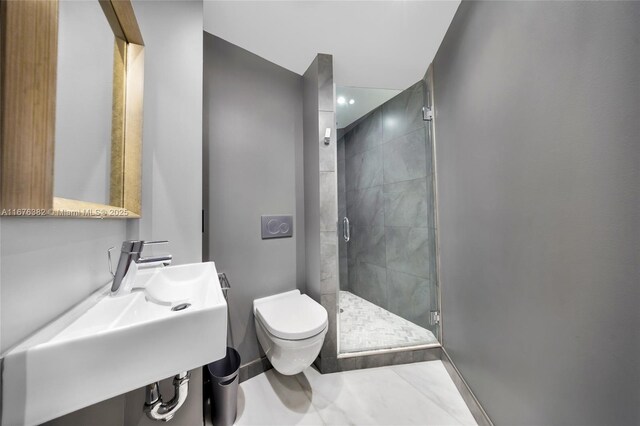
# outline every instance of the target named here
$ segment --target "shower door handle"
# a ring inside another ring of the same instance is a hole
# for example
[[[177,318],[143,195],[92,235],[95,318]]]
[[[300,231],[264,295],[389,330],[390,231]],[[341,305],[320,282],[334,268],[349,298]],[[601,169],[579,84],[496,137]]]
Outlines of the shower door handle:
[[[343,237],[345,242],[349,242],[350,240],[350,226],[349,219],[345,216],[343,219]]]

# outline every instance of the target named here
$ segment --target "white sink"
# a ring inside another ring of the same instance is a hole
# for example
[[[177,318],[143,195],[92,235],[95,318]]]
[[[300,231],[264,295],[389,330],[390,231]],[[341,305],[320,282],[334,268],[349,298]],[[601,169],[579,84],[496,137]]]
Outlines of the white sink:
[[[110,295],[110,284],[97,292],[31,337],[3,355],[2,366],[2,425],[38,424],[101,401],[222,358],[226,352],[227,306],[220,287],[214,262],[138,270],[130,293],[114,296]],[[191,304],[185,309],[177,311],[171,309],[185,303]]]

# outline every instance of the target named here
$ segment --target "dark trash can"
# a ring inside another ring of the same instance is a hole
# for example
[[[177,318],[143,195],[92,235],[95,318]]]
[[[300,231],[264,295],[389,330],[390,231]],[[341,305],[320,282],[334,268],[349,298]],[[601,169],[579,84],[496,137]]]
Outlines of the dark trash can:
[[[237,397],[239,382],[239,369],[241,361],[239,353],[233,348],[227,347],[225,357],[208,365],[208,373],[210,381],[211,409],[211,419],[214,426],[231,426],[235,422],[237,414]]]

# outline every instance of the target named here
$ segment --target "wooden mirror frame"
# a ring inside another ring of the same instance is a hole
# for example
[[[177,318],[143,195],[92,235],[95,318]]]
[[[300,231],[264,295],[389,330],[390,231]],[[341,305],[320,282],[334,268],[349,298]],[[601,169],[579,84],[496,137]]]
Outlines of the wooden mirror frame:
[[[139,218],[141,213],[141,179],[144,55],[144,43],[130,0],[98,0],[114,34],[113,98],[111,148],[110,205],[54,197],[53,193],[58,31],[58,0],[26,0],[14,1],[0,0],[0,216],[104,218]]]

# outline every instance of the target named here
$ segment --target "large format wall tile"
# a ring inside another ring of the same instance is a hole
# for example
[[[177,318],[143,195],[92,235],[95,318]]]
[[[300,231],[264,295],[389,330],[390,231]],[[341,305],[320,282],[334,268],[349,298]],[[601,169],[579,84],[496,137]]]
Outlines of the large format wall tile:
[[[403,272],[425,278],[429,278],[429,257],[430,253],[429,246],[429,230],[424,228],[385,227],[386,255],[386,263],[388,268],[397,271]]]
[[[347,215],[347,209],[346,182],[344,174],[344,161],[340,161],[342,162],[338,162],[338,173],[337,177],[338,181],[338,217],[340,221],[341,219]]]
[[[318,54],[318,107],[319,111],[334,111],[334,100],[333,77],[333,64],[332,55],[322,54]],[[331,125],[333,129],[335,126]]]
[[[424,122],[422,118],[422,108],[424,105],[424,89],[422,80],[396,96],[382,106],[383,142],[387,142],[424,126]]]
[[[341,138],[338,148],[338,172],[343,174],[345,183],[339,183],[340,191],[345,190],[346,213],[352,225],[351,240],[347,245],[340,241],[340,273],[341,287],[373,303],[423,327],[430,328],[429,317],[432,306],[437,306],[434,288],[437,279],[435,268],[435,240],[433,173],[431,147],[422,118],[423,92],[422,82],[419,82],[372,112]]]
[[[439,325],[430,325],[430,312],[437,309],[438,304],[434,300],[437,293],[431,281],[427,281],[427,285],[419,287],[412,302],[409,314],[407,319],[431,331],[437,336]]]
[[[387,305],[387,289],[386,276],[387,270],[383,267],[363,262],[359,262],[354,266],[357,271],[354,289],[357,295],[379,306],[384,307]]]
[[[384,184],[391,183],[420,178],[427,176],[427,163],[431,161],[431,155],[428,155],[426,147],[426,137],[425,130],[422,128],[387,143],[383,147]]]
[[[382,113],[380,109],[375,109],[366,119],[361,122],[347,134],[349,139],[346,149],[346,156],[350,157],[354,155],[379,146],[382,144]]]
[[[350,255],[347,260],[348,262],[348,268],[347,272],[348,278],[348,282],[347,289],[357,295],[357,270],[356,265],[355,258]]]
[[[383,226],[371,227],[361,227],[353,226],[352,239],[352,244],[349,251],[352,261],[352,263],[365,262],[383,267],[386,267],[385,229]]]
[[[388,299],[388,310],[396,314],[425,328],[429,328],[430,296],[429,292],[430,284],[429,280],[412,275],[387,269]]]
[[[421,227],[425,228],[429,226],[429,212],[433,211],[432,207],[429,203],[428,189],[430,178],[421,178],[419,179],[384,185],[383,189],[384,193],[384,221],[386,226]]]
[[[320,231],[337,231],[337,191],[336,172],[320,172],[319,177],[320,195]]]
[[[333,111],[319,111],[318,145],[319,147],[319,163],[320,171],[336,171],[336,152],[337,144],[335,131],[333,130],[335,119]],[[325,144],[325,133],[327,128],[331,129],[330,141],[329,145]]]
[[[382,149],[379,147],[355,155],[346,159],[346,185],[347,191],[358,189],[364,189],[383,184],[383,170]]]
[[[376,186],[371,188],[360,190],[355,190],[347,192],[346,200],[348,216],[350,222],[353,226],[364,227],[382,226],[385,224],[383,186]]]
[[[349,290],[348,269],[348,258],[345,252],[344,256],[341,249],[338,250],[340,251],[339,258],[339,290]]]
[[[329,329],[325,337],[321,351],[321,356],[326,357],[335,357],[337,353],[337,308],[338,310],[336,292],[321,295],[321,304],[327,311],[329,324],[328,325]]]
[[[321,294],[334,293],[336,292],[338,276],[338,242],[336,232],[320,232],[320,244],[321,268],[320,272],[321,286]]]

